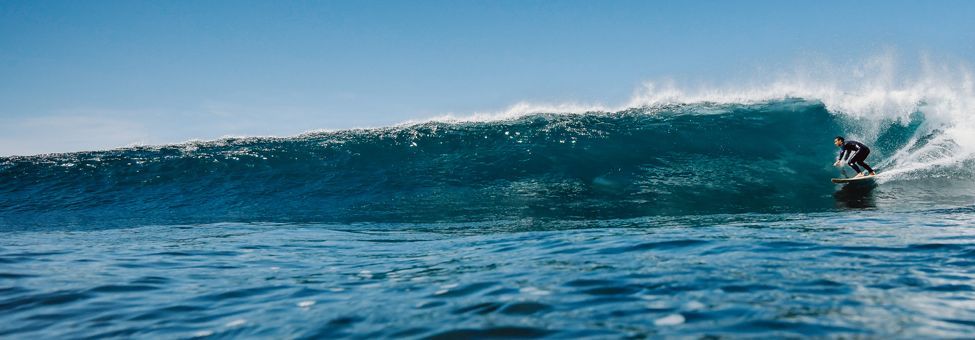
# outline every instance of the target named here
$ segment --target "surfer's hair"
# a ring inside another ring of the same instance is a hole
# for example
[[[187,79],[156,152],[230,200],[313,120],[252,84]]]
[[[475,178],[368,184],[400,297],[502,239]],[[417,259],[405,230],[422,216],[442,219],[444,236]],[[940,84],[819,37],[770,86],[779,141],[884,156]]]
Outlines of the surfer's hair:
[[[844,137],[840,136],[837,136],[836,135],[835,140],[839,140],[839,141],[843,142],[845,141]]]

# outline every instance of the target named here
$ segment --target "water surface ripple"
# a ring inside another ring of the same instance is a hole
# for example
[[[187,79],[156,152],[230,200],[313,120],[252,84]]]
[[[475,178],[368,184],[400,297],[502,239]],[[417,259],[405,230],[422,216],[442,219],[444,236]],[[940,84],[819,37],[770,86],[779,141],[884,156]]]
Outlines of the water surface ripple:
[[[657,218],[577,222],[571,226],[550,222],[507,221],[476,224],[274,224],[234,223],[156,226],[75,231],[26,231],[5,233],[0,245],[0,337],[20,338],[151,337],[383,338],[565,337],[746,336],[910,337],[915,336],[965,337],[975,333],[975,231],[971,228],[975,210],[967,207],[950,210],[903,212],[820,213],[784,218],[768,215],[689,217],[676,221]],[[552,228],[524,227],[541,224]]]

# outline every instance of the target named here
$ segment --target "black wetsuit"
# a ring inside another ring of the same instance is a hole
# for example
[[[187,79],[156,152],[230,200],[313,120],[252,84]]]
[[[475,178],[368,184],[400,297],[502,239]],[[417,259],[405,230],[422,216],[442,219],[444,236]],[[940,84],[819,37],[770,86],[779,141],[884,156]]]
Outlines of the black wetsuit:
[[[859,142],[850,140],[851,141],[845,141],[841,148],[838,159],[839,160],[847,159],[847,164],[853,168],[858,173],[862,172],[858,166],[863,166],[868,171],[872,173],[875,171],[867,164],[864,161],[871,151],[867,146]]]

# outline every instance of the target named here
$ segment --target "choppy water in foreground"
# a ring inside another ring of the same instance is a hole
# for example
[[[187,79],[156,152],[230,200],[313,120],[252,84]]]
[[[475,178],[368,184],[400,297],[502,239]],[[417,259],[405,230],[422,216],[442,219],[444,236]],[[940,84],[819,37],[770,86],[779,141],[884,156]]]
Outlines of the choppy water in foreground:
[[[782,216],[760,215],[594,221],[564,225],[562,230],[530,231],[532,222],[432,225],[221,224],[147,227],[90,231],[7,232],[0,244],[0,335],[7,337],[154,337],[243,336],[283,338],[468,337],[480,336],[631,337],[667,335],[786,336],[969,336],[975,329],[975,230],[971,229],[975,208],[897,213],[864,212]],[[480,233],[481,228],[496,228],[496,232]]]
[[[675,337],[965,337],[975,333],[975,164],[959,122],[928,119],[922,111],[897,119],[830,112],[821,102],[793,99],[749,104],[690,104],[583,114],[537,114],[504,121],[452,123],[435,122],[377,129],[314,133],[290,138],[249,138],[26,157],[0,157],[0,338],[171,338],[214,337],[290,338]],[[839,173],[830,166],[837,151],[830,142],[839,133],[863,141],[873,148],[869,160],[881,173],[874,184],[838,186],[827,181]]]

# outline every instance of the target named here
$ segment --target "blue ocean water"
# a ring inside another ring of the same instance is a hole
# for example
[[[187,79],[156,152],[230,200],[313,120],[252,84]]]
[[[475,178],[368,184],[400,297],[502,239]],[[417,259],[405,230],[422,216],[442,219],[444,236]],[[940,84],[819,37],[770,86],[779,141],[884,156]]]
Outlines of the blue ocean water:
[[[697,103],[635,108],[616,112],[532,114],[498,121],[432,122],[384,128],[311,133],[291,138],[245,138],[65,154],[0,158],[0,337],[22,338],[147,337],[174,338],[209,337],[320,338],[634,337],[685,336],[963,337],[975,333],[975,174],[975,164],[946,126],[919,110],[907,118],[868,118],[830,110],[818,100],[786,99],[740,104]],[[841,186],[828,182],[840,172],[831,166],[837,150],[831,143],[836,134],[858,139],[873,147],[869,161],[882,175],[872,183]]]

